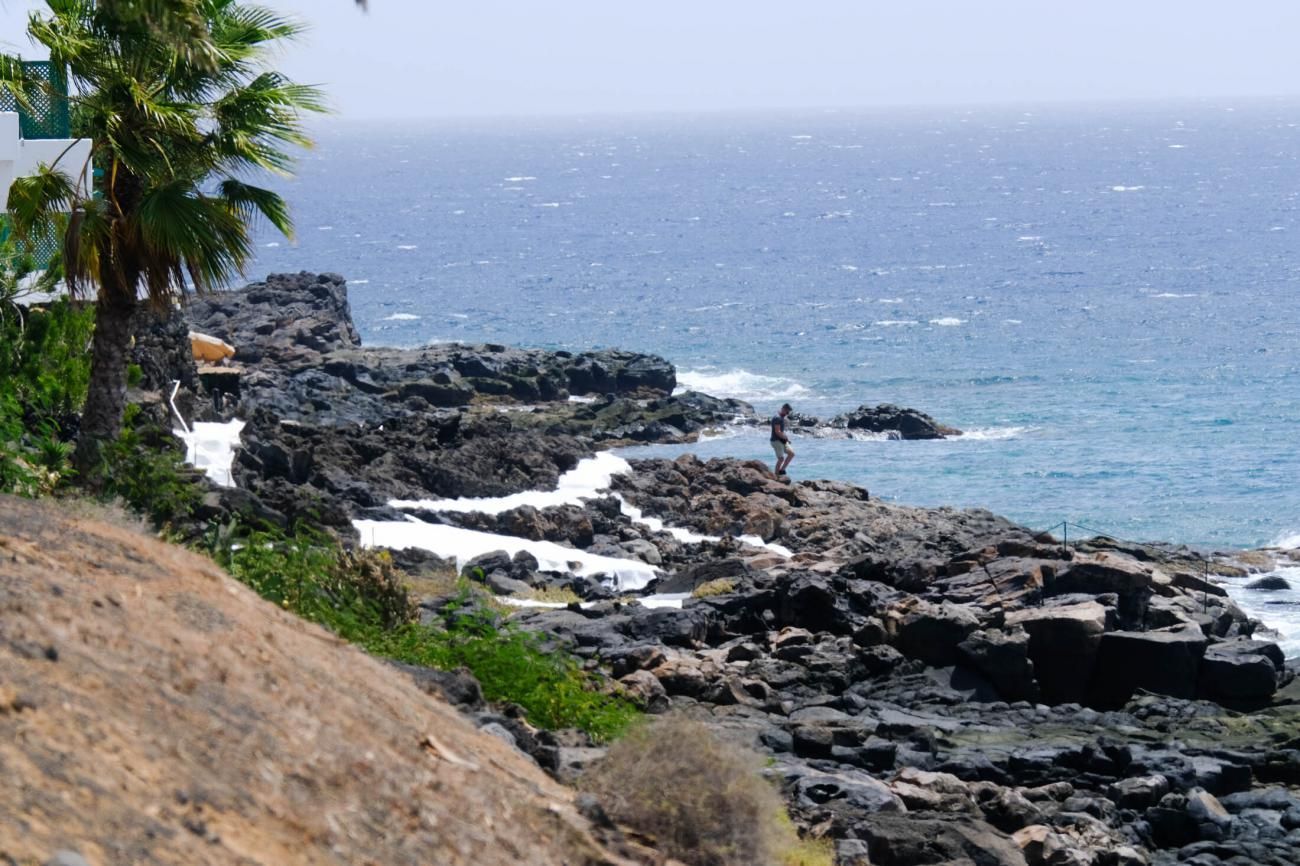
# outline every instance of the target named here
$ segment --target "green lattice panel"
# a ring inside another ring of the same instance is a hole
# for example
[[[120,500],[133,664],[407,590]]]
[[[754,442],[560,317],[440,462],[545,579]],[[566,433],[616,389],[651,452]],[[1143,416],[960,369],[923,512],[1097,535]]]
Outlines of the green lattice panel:
[[[30,254],[38,269],[45,269],[54,257],[61,253],[61,239],[56,231],[50,231],[43,236],[29,241],[25,253]],[[7,217],[0,215],[0,244],[7,240],[12,230]]]
[[[62,68],[56,68],[48,61],[24,61],[24,66],[28,74],[41,83],[29,88],[29,98],[32,105],[32,111],[20,109],[11,93],[0,93],[0,111],[18,112],[20,116],[20,132],[24,139],[62,139],[71,137],[70,118],[66,74]]]

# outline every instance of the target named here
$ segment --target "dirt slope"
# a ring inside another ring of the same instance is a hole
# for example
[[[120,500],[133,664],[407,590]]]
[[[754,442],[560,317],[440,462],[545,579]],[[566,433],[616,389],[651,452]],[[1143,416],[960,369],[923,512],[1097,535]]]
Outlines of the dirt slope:
[[[450,707],[416,690],[406,677],[263,601],[202,558],[159,542],[127,526],[75,514],[59,506],[0,497],[0,863],[43,863],[56,849],[76,849],[94,866],[125,864],[352,864],[569,864],[626,863],[603,848],[572,804],[572,794],[496,738],[478,733]]]

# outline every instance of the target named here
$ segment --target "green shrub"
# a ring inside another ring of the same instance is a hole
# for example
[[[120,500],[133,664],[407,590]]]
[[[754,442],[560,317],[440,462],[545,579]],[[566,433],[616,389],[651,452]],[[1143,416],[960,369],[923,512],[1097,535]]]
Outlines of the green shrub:
[[[825,843],[801,843],[778,792],[761,774],[762,760],[755,754],[716,737],[705,725],[678,717],[670,717],[636,728],[611,746],[606,756],[579,780],[582,787],[598,796],[610,817],[656,839],[664,852],[694,866],[827,866],[831,859],[817,859],[827,851]]]
[[[44,306],[28,308],[17,302],[27,281],[32,275],[33,261],[8,239],[0,242],[0,491],[28,496],[47,495],[71,475],[65,429],[84,400],[89,376],[89,344],[93,326],[93,311],[62,299]],[[34,291],[50,291],[58,277],[57,267],[35,281]]]
[[[485,697],[493,701],[507,701],[520,705],[531,723],[546,728],[577,727],[601,742],[619,736],[639,714],[631,700],[602,692],[599,678],[583,670],[572,656],[549,643],[545,638],[506,622],[492,606],[480,604],[474,596],[482,592],[465,584],[459,600],[444,610],[444,628],[414,624],[386,635],[384,642],[371,651],[408,663],[443,669],[468,668],[481,684]]]
[[[93,309],[61,299],[46,306],[27,309],[12,304],[0,320],[0,393],[14,399],[28,422],[45,418],[62,420],[78,411],[84,402],[89,379],[90,355],[88,351],[93,330]]]
[[[118,497],[130,508],[146,516],[157,526],[164,526],[191,515],[202,499],[204,489],[197,473],[185,464],[183,447],[171,431],[146,419],[137,404],[126,406],[122,435],[104,450],[103,493],[110,497]]]
[[[459,584],[458,597],[444,609],[442,627],[417,624],[403,574],[397,570],[386,552],[345,552],[335,540],[305,528],[292,533],[227,530],[212,534],[207,548],[217,562],[264,597],[302,617],[322,625],[376,655],[411,664],[442,669],[468,668],[478,679],[488,700],[513,702],[523,708],[530,722],[545,728],[578,727],[600,740],[618,735],[637,714],[629,701],[601,692],[599,679],[581,669],[575,660],[540,637],[506,623],[492,607],[482,604],[487,595],[464,581]]]

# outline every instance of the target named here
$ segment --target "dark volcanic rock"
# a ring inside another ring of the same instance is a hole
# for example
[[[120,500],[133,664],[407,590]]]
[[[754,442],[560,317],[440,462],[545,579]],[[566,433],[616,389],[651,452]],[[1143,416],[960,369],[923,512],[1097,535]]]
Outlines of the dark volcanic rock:
[[[1278,575],[1269,575],[1255,580],[1246,585],[1246,589],[1273,591],[1282,591],[1291,589],[1290,583],[1284,578]]]
[[[1282,667],[1275,659],[1281,654],[1276,645],[1255,641],[1231,641],[1217,644],[1207,649],[1200,667],[1199,690],[1203,697],[1220,701],[1230,706],[1249,707],[1263,706],[1276,692]]]
[[[550,487],[601,442],[686,441],[712,426],[755,420],[748,405],[692,393],[672,395],[676,375],[664,359],[613,351],[576,354],[485,346],[434,346],[411,350],[363,348],[355,336],[341,279],[304,275],[274,277],[245,291],[196,301],[193,326],[239,347],[230,410],[249,422],[235,472],[242,489],[205,499],[201,519],[222,522],[238,508],[283,525],[305,518],[349,534],[353,517],[422,519],[642,561],[659,571],[647,592],[688,592],[709,581],[720,594],[652,609],[602,578],[539,572],[535,557],[488,554],[469,565],[498,594],[539,587],[574,591],[585,603],[509,614],[511,621],[618,679],[622,690],[649,712],[678,712],[706,722],[721,736],[761,750],[802,832],[831,838],[845,863],[1122,864],[1300,862],[1300,805],[1284,786],[1300,784],[1300,706],[1291,701],[1290,673],[1276,645],[1247,639],[1255,625],[1206,576],[1210,561],[1184,548],[1136,546],[1099,538],[1071,547],[983,510],[913,508],[874,499],[861,486],[829,481],[777,481],[761,462],[726,459],[635,460],[610,493],[560,507],[517,506],[496,514],[422,510],[405,500],[499,495]],[[511,709],[479,713],[482,723],[560,774],[596,756],[582,737],[533,730]],[[832,431],[791,419],[797,433],[846,436],[849,426],[929,439],[957,432],[911,410],[865,406]],[[476,707],[480,699],[471,679],[411,670],[418,684]],[[629,519],[623,505],[714,539],[692,543]],[[443,584],[452,564],[408,550],[394,560]],[[423,599],[420,617],[434,627],[446,622],[451,595]],[[173,358],[150,367],[151,384],[177,367]],[[479,598],[484,615],[507,617]]]
[[[881,404],[873,407],[864,405],[853,411],[831,419],[831,426],[871,432],[895,434],[902,439],[938,439],[961,435],[962,431],[939,423],[929,416],[919,411],[890,404]]]
[[[1121,707],[1138,689],[1176,697],[1190,698],[1196,695],[1198,669],[1208,641],[1196,626],[1185,626],[1174,630],[1139,632],[1114,631],[1102,635],[1092,677],[1091,701],[1094,706]]]

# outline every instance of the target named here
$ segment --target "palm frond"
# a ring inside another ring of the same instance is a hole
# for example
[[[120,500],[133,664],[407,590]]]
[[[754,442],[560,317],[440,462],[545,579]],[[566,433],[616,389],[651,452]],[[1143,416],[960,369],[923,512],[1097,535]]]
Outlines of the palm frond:
[[[265,219],[286,237],[292,239],[294,235],[293,223],[288,211],[287,203],[280,195],[270,190],[250,185],[234,178],[227,178],[219,184],[219,195],[231,206],[244,222],[250,224],[260,217]]]
[[[30,78],[21,60],[17,57],[5,54],[0,54],[0,94],[8,93],[13,97],[19,106],[25,110],[30,110],[31,106],[29,95],[31,84]]]
[[[241,271],[253,252],[246,224],[222,199],[199,194],[188,182],[172,182],[147,190],[140,202],[135,223],[142,249],[152,261],[162,266],[154,270],[168,272],[168,280],[148,287],[151,295],[171,289],[184,290],[183,276],[187,269],[194,274],[197,290],[211,289],[224,284]]]
[[[67,175],[46,165],[41,165],[35,174],[17,178],[11,184],[6,206],[15,232],[21,238],[42,236],[56,229],[56,216],[70,209],[77,196],[75,184]]]

